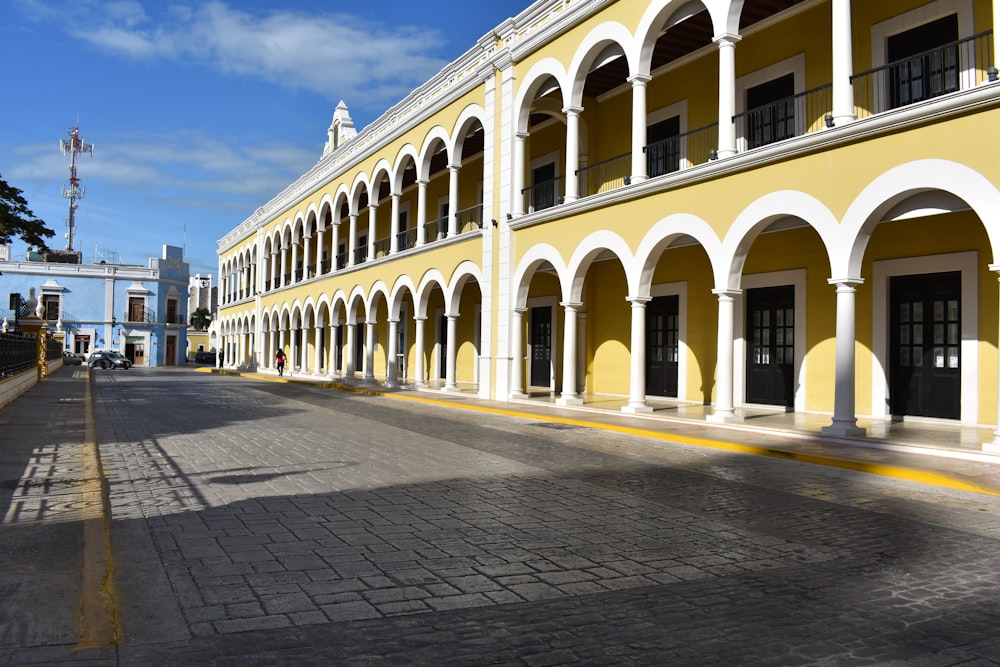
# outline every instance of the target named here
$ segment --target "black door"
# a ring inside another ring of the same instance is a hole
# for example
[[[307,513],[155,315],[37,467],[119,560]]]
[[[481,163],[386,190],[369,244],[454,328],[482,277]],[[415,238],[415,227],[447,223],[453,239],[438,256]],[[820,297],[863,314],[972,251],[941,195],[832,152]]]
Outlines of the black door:
[[[890,281],[890,405],[892,415],[907,415],[959,419],[961,397],[960,316],[961,272],[892,277]]]
[[[680,160],[680,116],[675,116],[647,127],[647,145],[646,149],[647,163],[647,175],[651,177],[673,172],[679,170]]]
[[[556,182],[555,163],[548,163],[532,170],[531,205],[534,211],[539,211],[554,206],[556,202]]]
[[[365,346],[367,338],[366,326],[363,322],[359,322],[355,325],[354,348],[354,369],[356,373],[364,370]]]
[[[795,136],[794,92],[794,75],[789,74],[746,90],[747,123],[746,136],[749,148],[759,147]]]
[[[646,307],[646,395],[677,397],[678,391],[678,340],[679,296],[674,295],[653,298]]]
[[[893,108],[899,107],[959,90],[958,71],[959,66],[958,37],[958,16],[953,14],[888,38],[887,47],[889,64],[890,103]]]
[[[551,308],[547,306],[531,308],[530,327],[531,362],[530,367],[530,385],[538,387],[551,387],[551,351],[552,319]]]
[[[748,346],[746,401],[752,403],[777,405],[792,407],[794,399],[793,383],[794,375],[794,286],[785,286],[751,289],[747,290],[747,336]]]

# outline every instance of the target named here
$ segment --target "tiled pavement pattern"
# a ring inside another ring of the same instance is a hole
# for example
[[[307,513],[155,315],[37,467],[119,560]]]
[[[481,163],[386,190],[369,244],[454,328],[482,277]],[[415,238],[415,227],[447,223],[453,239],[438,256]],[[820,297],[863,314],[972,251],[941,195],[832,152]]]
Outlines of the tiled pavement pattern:
[[[96,375],[99,439],[111,489],[125,643],[114,653],[119,664],[504,664],[851,665],[855,664],[1000,665],[1000,506],[992,499],[799,464],[668,445],[593,429],[568,428],[307,387],[165,371]]]

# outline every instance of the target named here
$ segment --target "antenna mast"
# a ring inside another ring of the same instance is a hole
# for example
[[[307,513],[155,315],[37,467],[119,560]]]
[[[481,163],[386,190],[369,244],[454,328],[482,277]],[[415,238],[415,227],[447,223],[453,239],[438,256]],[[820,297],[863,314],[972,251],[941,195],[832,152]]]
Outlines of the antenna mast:
[[[77,174],[77,155],[83,153],[89,153],[92,157],[94,148],[93,144],[86,143],[79,137],[79,125],[68,129],[69,139],[64,139],[60,141],[61,150],[63,155],[70,155],[70,172],[69,185],[62,188],[62,196],[70,200],[69,207],[67,241],[66,251],[73,251],[73,243],[75,231],[75,212],[78,206],[78,200],[83,198],[85,194],[85,188],[80,184],[80,180]]]

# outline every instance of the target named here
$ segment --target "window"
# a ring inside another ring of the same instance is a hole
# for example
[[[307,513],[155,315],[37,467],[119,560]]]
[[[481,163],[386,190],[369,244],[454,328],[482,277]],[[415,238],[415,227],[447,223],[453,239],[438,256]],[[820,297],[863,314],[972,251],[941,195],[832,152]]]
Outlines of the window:
[[[131,322],[140,322],[145,321],[145,297],[129,297],[128,302],[128,315],[127,320]]]
[[[166,308],[167,312],[166,321],[168,323],[177,324],[181,322],[178,319],[178,299],[168,299],[166,303]]]
[[[754,148],[790,138],[795,136],[795,120],[794,101],[795,87],[793,74],[788,74],[746,90],[747,125],[745,129],[745,135],[749,148]]]
[[[647,146],[646,150],[647,162],[647,173],[650,178],[679,170],[680,163],[680,116],[674,116],[665,120],[658,122],[647,127]]]
[[[556,164],[552,162],[532,169],[531,206],[534,211],[542,210],[554,206],[556,202]]]
[[[887,52],[889,63],[890,106],[896,108],[959,90],[959,54],[957,42],[959,38],[958,17],[956,13],[887,38]]]
[[[50,321],[55,321],[60,319],[60,299],[59,295],[43,295],[42,300],[44,311],[44,319]]]

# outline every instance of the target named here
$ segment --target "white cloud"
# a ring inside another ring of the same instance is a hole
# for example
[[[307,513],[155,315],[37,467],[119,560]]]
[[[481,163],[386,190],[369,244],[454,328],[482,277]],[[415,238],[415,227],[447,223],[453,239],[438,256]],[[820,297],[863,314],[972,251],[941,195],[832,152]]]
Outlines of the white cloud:
[[[222,73],[254,77],[288,88],[311,91],[331,98],[364,98],[367,105],[383,107],[394,102],[439,70],[446,62],[432,54],[442,38],[438,32],[410,27],[372,25],[346,13],[309,14],[283,10],[260,14],[241,10],[219,1],[192,6],[172,6],[152,17],[136,2],[119,2],[102,6],[84,2],[66,7],[75,14],[70,34],[92,46],[133,59],[178,61],[206,65]]]

